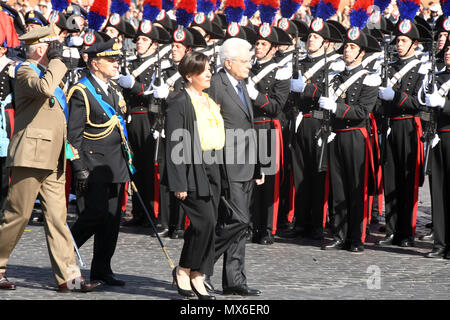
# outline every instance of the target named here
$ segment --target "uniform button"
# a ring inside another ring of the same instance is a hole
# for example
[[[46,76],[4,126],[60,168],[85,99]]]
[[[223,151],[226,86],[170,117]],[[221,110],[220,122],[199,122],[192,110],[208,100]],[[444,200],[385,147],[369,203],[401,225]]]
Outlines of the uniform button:
[[[89,150],[89,154],[93,154],[93,153],[92,149],[90,152]]]

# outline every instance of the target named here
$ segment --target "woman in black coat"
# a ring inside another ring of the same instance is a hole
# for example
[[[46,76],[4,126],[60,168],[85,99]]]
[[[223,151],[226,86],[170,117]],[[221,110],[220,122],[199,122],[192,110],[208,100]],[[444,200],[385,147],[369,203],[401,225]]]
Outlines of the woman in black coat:
[[[217,219],[219,199],[221,192],[221,169],[217,160],[222,154],[225,138],[224,125],[219,106],[202,91],[210,86],[211,75],[208,59],[203,53],[193,52],[186,55],[180,63],[178,69],[188,86],[171,100],[167,107],[165,128],[166,134],[166,177],[170,191],[174,193],[191,222],[184,235],[184,243],[178,267],[174,269],[173,274],[174,281],[177,285],[179,294],[188,297],[193,297],[195,293],[201,299],[215,299],[208,294],[203,283],[203,274],[212,275],[213,271],[215,247],[214,248],[215,227]]]

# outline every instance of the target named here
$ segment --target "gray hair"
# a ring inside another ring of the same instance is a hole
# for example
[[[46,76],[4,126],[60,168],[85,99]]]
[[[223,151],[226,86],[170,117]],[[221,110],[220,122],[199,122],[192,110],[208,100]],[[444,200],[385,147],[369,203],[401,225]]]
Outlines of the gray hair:
[[[221,65],[224,66],[225,60],[229,59],[232,60],[240,56],[244,49],[250,51],[252,47],[250,43],[247,41],[243,39],[237,38],[228,38],[222,45],[219,50],[219,54]]]

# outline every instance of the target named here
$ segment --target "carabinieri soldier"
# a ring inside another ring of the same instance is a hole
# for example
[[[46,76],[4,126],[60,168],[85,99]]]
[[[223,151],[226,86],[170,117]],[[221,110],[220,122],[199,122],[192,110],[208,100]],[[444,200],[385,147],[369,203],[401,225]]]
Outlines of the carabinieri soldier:
[[[136,173],[135,183],[142,196],[147,208],[152,208],[152,201],[154,198],[154,172],[153,163],[155,148],[152,129],[155,121],[155,114],[150,113],[150,107],[153,101],[153,97],[151,93],[151,84],[156,67],[160,62],[160,58],[166,54],[157,50],[160,42],[170,42],[170,34],[162,28],[154,26],[148,19],[141,22],[137,31],[135,41],[137,45],[137,57],[130,61],[129,67],[130,74],[120,76],[118,80],[119,85],[124,88],[123,93],[128,106],[127,113],[127,128],[131,147],[133,154],[133,163],[136,169]],[[133,196],[132,219],[124,224],[126,225],[149,225],[143,209],[137,198]],[[152,218],[156,220],[157,211]]]
[[[331,120],[332,130],[335,135],[334,139],[328,145],[328,156],[331,194],[329,207],[334,241],[330,244],[322,246],[322,250],[347,248],[352,252],[362,252],[364,248],[369,198],[374,190],[374,169],[369,127],[369,115],[375,105],[377,98],[377,90],[382,81],[377,73],[371,74],[362,65],[362,61],[366,53],[381,50],[375,38],[363,32],[360,24],[349,29],[344,39],[343,56],[346,66],[344,71],[334,77],[331,83],[332,89],[328,96],[322,95],[319,100],[319,108],[331,112]]]
[[[267,23],[263,23],[259,28],[255,48],[256,62],[250,71],[251,75],[247,88],[253,105],[255,129],[258,134],[259,155],[270,156],[269,164],[266,160],[259,159],[263,166],[262,171],[266,176],[265,183],[255,188],[251,209],[253,213],[253,240],[258,243],[266,245],[273,244],[277,226],[279,199],[279,187],[283,177],[282,134],[282,128],[279,118],[288,97],[290,89],[290,79],[292,72],[290,68],[281,65],[274,59],[277,49],[277,45],[291,45],[291,40],[286,32]],[[276,132],[274,143],[271,135]]]
[[[418,115],[421,108],[417,97],[426,71],[415,54],[420,41],[430,39],[428,31],[422,26],[413,21],[415,13],[408,15],[400,11],[400,21],[396,24],[394,33],[398,55],[397,61],[390,66],[388,70],[389,79],[387,87],[380,87],[378,96],[383,100],[390,119],[390,131],[386,143],[386,160],[383,167],[384,186],[386,210],[386,237],[376,243],[379,245],[387,245],[394,244],[404,247],[414,246],[414,240],[418,203],[418,190],[423,181],[422,171],[423,161],[422,124]]]

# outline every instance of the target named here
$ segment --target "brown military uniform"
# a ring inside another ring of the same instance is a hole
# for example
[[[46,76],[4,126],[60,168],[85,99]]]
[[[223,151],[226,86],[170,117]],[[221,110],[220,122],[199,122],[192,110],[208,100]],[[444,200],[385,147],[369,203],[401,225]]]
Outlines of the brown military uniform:
[[[16,108],[14,133],[11,139],[7,163],[10,168],[11,180],[5,211],[4,219],[0,225],[0,273],[4,273],[10,255],[21,236],[29,220],[36,198],[39,194],[45,218],[45,229],[50,258],[54,274],[58,285],[80,276],[79,268],[75,265],[74,248],[69,230],[66,225],[67,210],[65,200],[65,164],[66,160],[64,146],[67,135],[67,130],[64,112],[53,94],[56,87],[62,84],[61,80],[67,71],[65,64],[59,59],[51,59],[46,69],[33,60],[29,59],[17,70],[15,90],[15,104]],[[44,73],[42,79],[29,65],[37,65]]]

